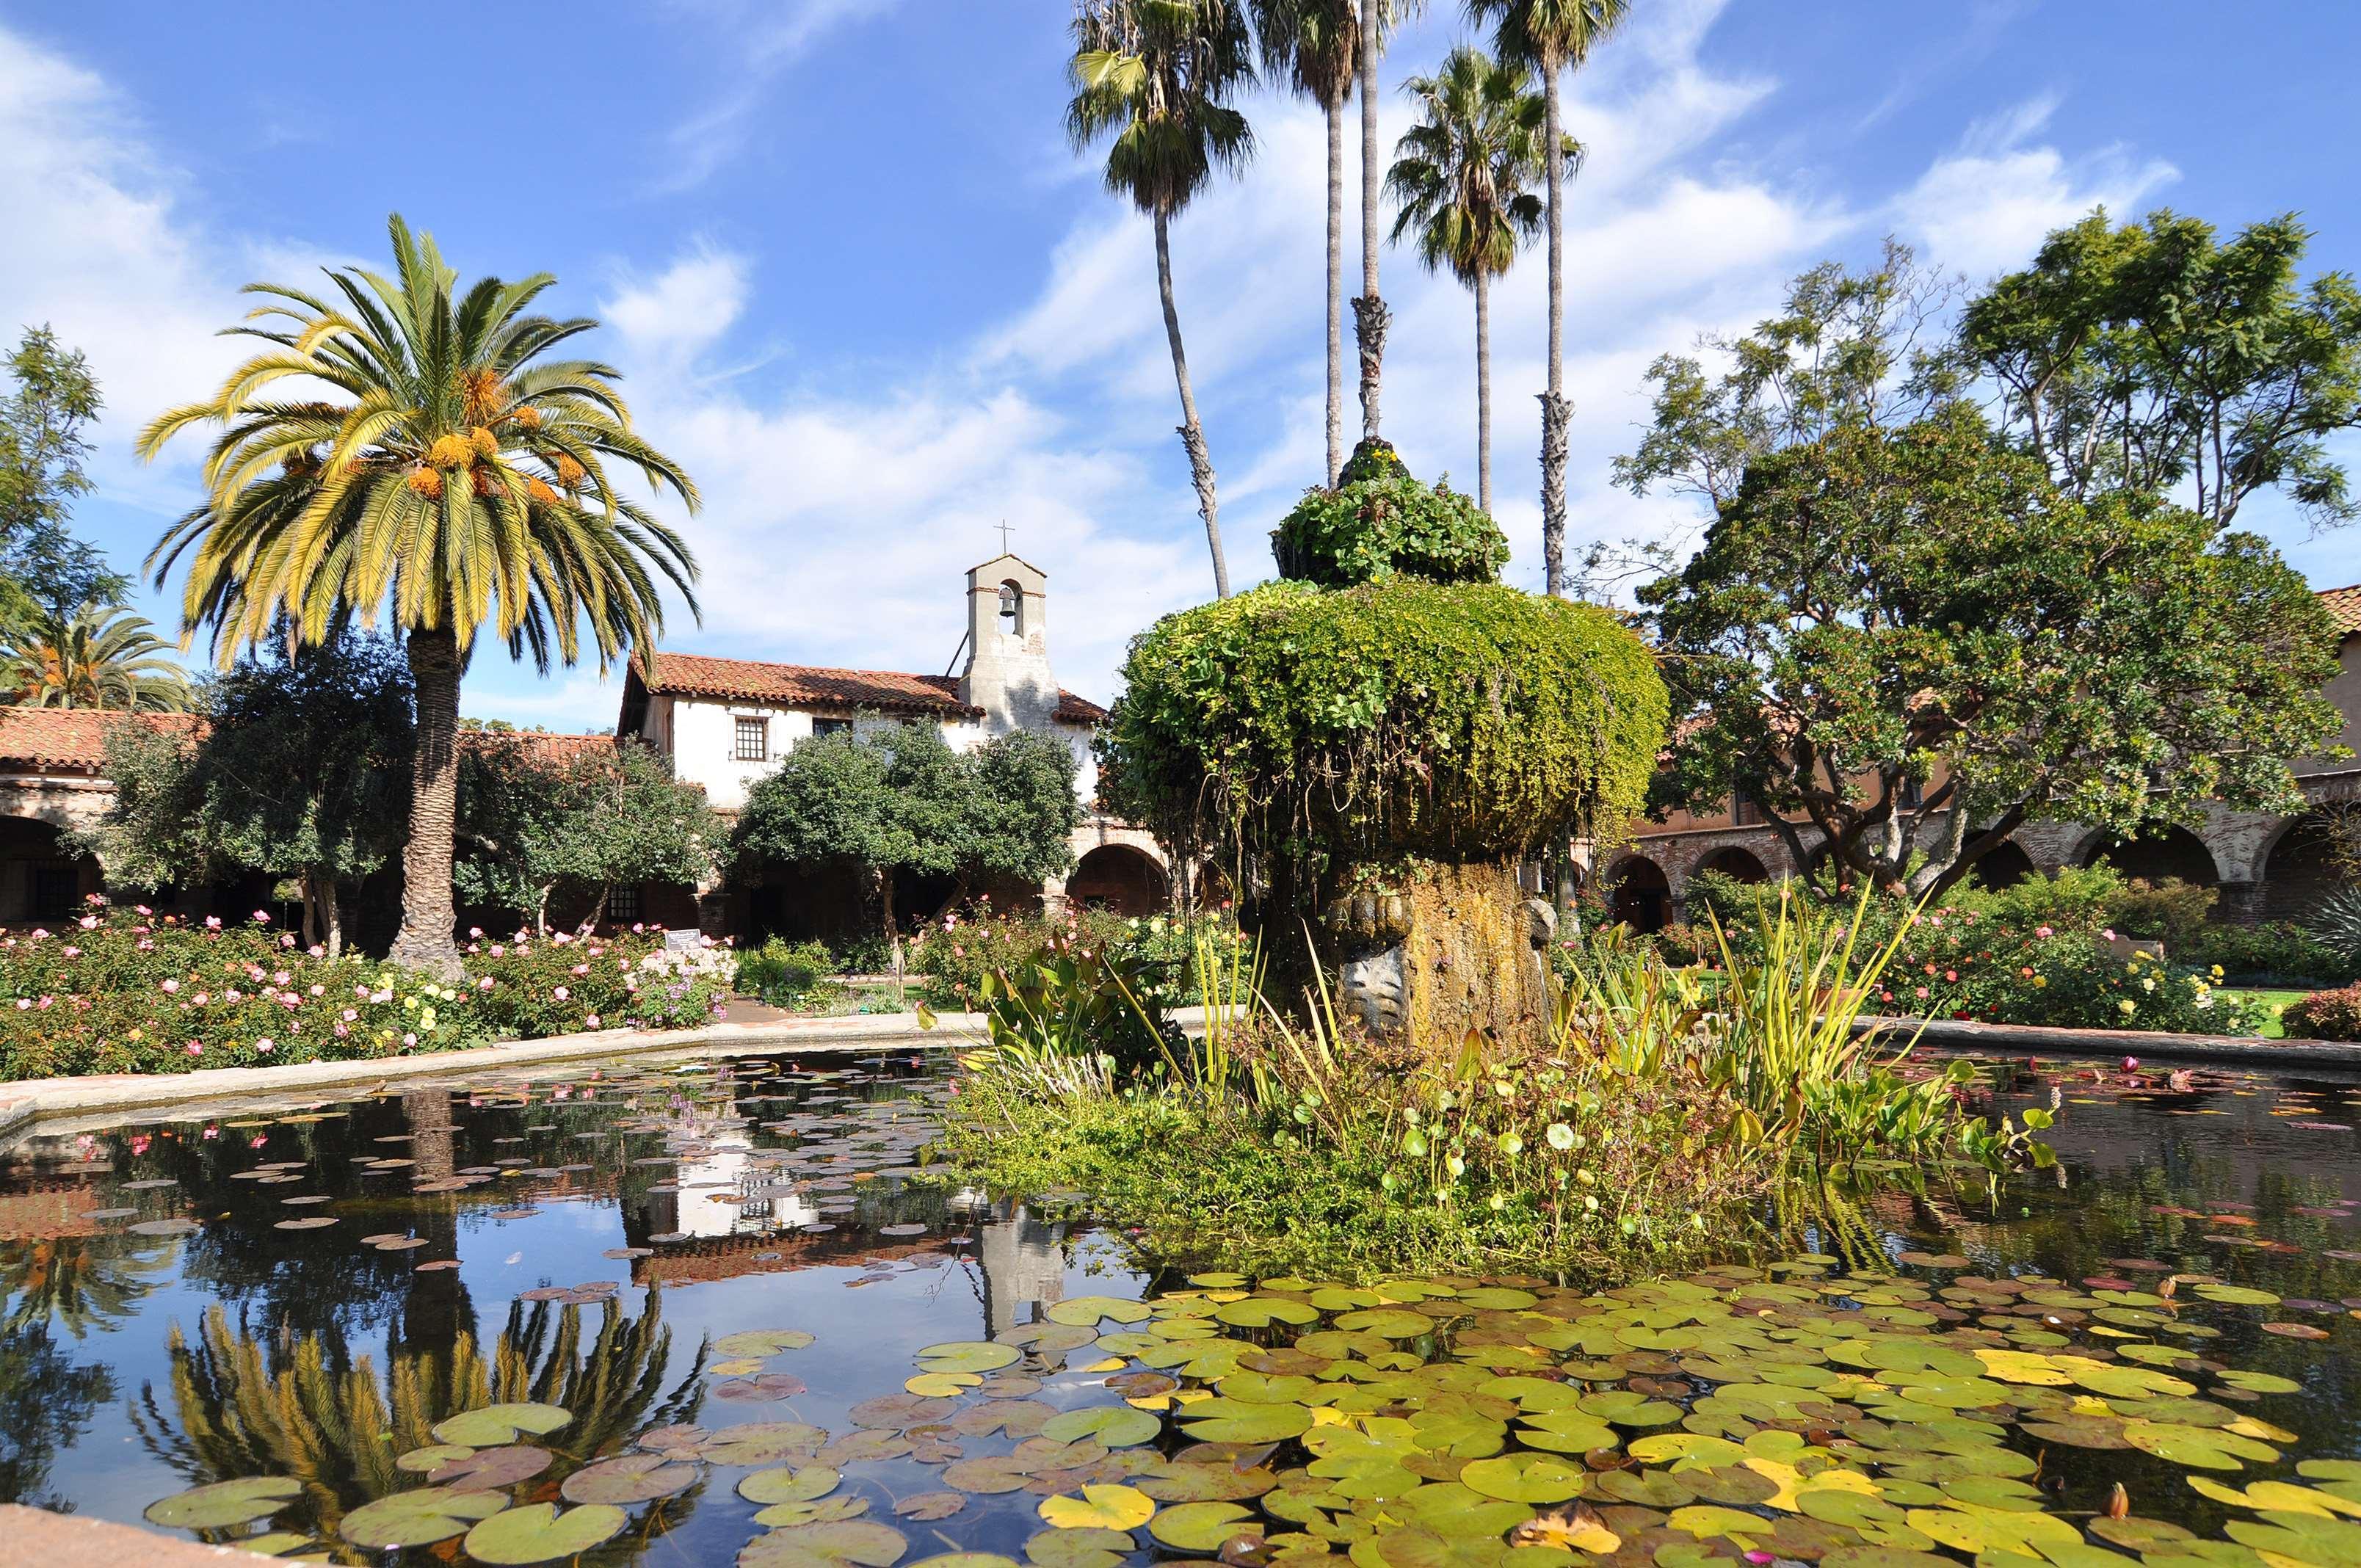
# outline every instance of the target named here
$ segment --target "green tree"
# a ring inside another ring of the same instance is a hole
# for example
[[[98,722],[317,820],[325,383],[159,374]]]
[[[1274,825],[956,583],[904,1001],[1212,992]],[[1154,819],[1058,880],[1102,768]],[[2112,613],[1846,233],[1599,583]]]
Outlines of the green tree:
[[[1325,310],[1326,400],[1325,407],[1326,484],[1335,486],[1344,460],[1342,313],[1343,309],[1344,109],[1353,92],[1362,26],[1356,0],[1253,0],[1257,37],[1265,71],[1322,105],[1326,129],[1327,171]],[[1381,21],[1386,6],[1377,6]]]
[[[72,503],[93,488],[83,465],[92,448],[85,431],[102,405],[98,389],[82,354],[63,349],[50,328],[27,327],[7,363],[14,389],[0,400],[0,632],[32,607],[115,602],[128,585],[93,547],[74,538],[69,527]]]
[[[997,875],[1037,881],[1071,866],[1070,835],[1080,821],[1072,753],[1050,738],[1018,731],[960,753],[953,752],[936,726],[917,722],[870,738],[848,732],[805,740],[754,787],[736,826],[733,850],[741,863],[840,869],[859,876],[885,938],[898,937],[892,894],[896,872],[952,875],[961,880]]]
[[[1495,54],[1501,60],[1523,62],[1541,75],[1544,99],[1543,152],[1546,165],[1548,286],[1547,388],[1542,398],[1543,520],[1545,592],[1553,597],[1565,593],[1565,470],[1572,405],[1564,395],[1563,348],[1565,164],[1560,92],[1561,74],[1586,62],[1593,48],[1620,24],[1628,13],[1630,0],[1466,0],[1470,17],[1495,27]]]
[[[2361,511],[2327,443],[2361,422],[2361,289],[2341,270],[2300,284],[2298,273],[2311,233],[2290,214],[2262,221],[2221,242],[2211,225],[2167,212],[2116,228],[2103,211],[2049,236],[2030,267],[2002,278],[1964,311],[1958,342],[1967,368],[1998,387],[1998,422],[2070,494],[2085,499],[2110,487],[2164,493],[2188,485],[2198,512],[2225,528],[2255,491],[2279,488],[2318,523],[2349,523]]]
[[[186,881],[192,872],[252,871],[291,883],[302,905],[302,940],[340,955],[344,944],[343,890],[389,864],[405,841],[413,737],[412,676],[401,649],[389,639],[362,635],[346,628],[316,646],[272,644],[214,678],[204,696],[203,730],[195,735],[164,735],[124,727],[109,739],[109,764],[117,790],[107,815],[85,839],[118,883],[139,888]]]
[[[1174,297],[1169,233],[1171,219],[1220,172],[1239,170],[1254,150],[1251,128],[1230,99],[1254,82],[1253,41],[1240,0],[1083,0],[1075,17],[1066,128],[1077,151],[1109,139],[1104,181],[1110,191],[1127,197],[1152,220],[1160,301],[1183,417],[1180,432],[1188,455],[1213,566],[1217,598],[1229,596],[1228,577],[1219,529],[1215,474],[1194,400]]]
[[[185,674],[148,620],[118,607],[85,603],[76,609],[34,609],[19,622],[13,635],[0,640],[0,701],[27,707],[151,712],[186,711],[192,700]]]
[[[1530,188],[1544,173],[1543,125],[1546,105],[1530,91],[1530,77],[1521,66],[1496,62],[1479,49],[1464,46],[1452,51],[1439,74],[1410,79],[1404,91],[1421,105],[1422,119],[1400,138],[1386,185],[1400,205],[1392,240],[1414,234],[1421,260],[1433,271],[1447,271],[1473,291],[1476,310],[1480,507],[1491,511],[1489,284],[1511,268],[1520,247],[1542,226],[1542,203]],[[1578,160],[1581,148],[1569,140],[1562,154]]]
[[[543,761],[522,737],[481,730],[471,735],[463,757],[456,886],[464,901],[528,915],[538,931],[546,931],[551,896],[562,887],[577,888],[588,897],[588,924],[600,918],[612,888],[649,882],[697,885],[708,880],[728,843],[728,826],[708,806],[702,788],[675,780],[663,757],[637,741],[586,750],[555,766]]]
[[[263,282],[260,324],[229,329],[272,345],[233,372],[212,400],[167,411],[142,433],[139,450],[150,458],[177,433],[203,423],[221,426],[204,469],[207,498],[167,532],[147,561],[159,585],[185,556],[184,628],[211,627],[218,656],[227,662],[288,618],[304,641],[320,643],[346,614],[370,627],[382,616],[404,635],[418,715],[397,961],[452,979],[459,972],[452,902],[459,680],[486,625],[539,668],[578,660],[586,623],[602,671],[655,638],[664,624],[659,578],[668,579],[694,611],[695,561],[678,533],[611,485],[609,465],[633,469],[657,493],[669,487],[694,510],[698,496],[684,471],[639,435],[616,389],[619,372],[599,362],[544,357],[598,323],[529,313],[554,278],[481,279],[463,294],[430,236],[413,233],[398,215],[390,220],[395,273],[330,268],[331,297]],[[282,383],[309,378],[335,395],[283,397]]]
[[[2151,821],[2192,819],[2208,802],[2262,811],[2301,809],[2286,761],[2323,748],[2341,724],[2318,688],[2336,668],[2334,627],[2302,579],[2257,537],[2218,533],[2210,518],[2137,492],[2110,489],[2085,501],[2056,489],[2039,463],[2000,444],[1974,410],[1956,401],[1923,420],[1888,430],[1856,422],[1752,460],[1687,566],[1645,587],[1680,723],[1653,803],[1708,807],[1742,790],[1761,806],[1800,865],[1816,847],[1804,833],[1816,828],[1840,864],[1885,886],[1940,894],[2029,820],[2072,819],[2126,836]]]

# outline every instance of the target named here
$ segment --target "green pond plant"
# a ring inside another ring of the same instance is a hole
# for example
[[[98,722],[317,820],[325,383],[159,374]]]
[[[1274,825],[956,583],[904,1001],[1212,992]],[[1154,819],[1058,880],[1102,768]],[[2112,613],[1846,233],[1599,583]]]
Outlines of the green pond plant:
[[[1174,844],[1255,872],[1258,926],[1290,998],[1323,966],[1334,971],[1344,1005],[1373,1031],[1448,1053],[1470,1027],[1527,1047],[1547,1036],[1550,1011],[1537,950],[1549,933],[1550,907],[1520,890],[1518,866],[1557,850],[1583,822],[1624,820],[1638,807],[1664,731],[1666,695],[1647,649],[1609,610],[1527,595],[1495,580],[1506,551],[1496,523],[1459,498],[1411,483],[1389,448],[1365,442],[1336,489],[1312,490],[1273,536],[1283,580],[1167,617],[1135,640],[1125,664],[1125,691],[1099,740],[1104,791],[1116,807]]]

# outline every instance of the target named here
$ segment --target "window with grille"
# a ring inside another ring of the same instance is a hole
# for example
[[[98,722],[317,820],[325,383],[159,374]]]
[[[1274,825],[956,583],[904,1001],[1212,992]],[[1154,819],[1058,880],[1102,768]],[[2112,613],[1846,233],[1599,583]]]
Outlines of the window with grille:
[[[733,759],[741,762],[764,762],[768,760],[767,718],[741,717],[735,719]]]
[[[616,886],[609,889],[605,905],[605,919],[611,924],[620,924],[638,921],[641,917],[641,894],[638,886]]]

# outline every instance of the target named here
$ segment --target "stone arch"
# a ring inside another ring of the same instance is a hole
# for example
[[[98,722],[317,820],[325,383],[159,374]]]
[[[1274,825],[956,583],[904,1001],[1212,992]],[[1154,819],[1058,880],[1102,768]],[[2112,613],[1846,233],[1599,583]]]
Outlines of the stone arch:
[[[2142,880],[2156,883],[2172,878],[2206,886],[2218,886],[2223,880],[2213,852],[2196,834],[2177,825],[2152,825],[2131,838],[2117,839],[2099,839],[2082,858],[2085,867],[2107,863],[2127,880]]]
[[[1671,920],[1672,905],[1670,883],[1664,868],[1646,856],[1630,855],[1617,861],[1607,880],[1609,890],[1609,906],[1612,917],[1643,935],[1660,932]]]
[[[2316,809],[2287,821],[2262,861],[2259,913],[2262,919],[2301,921],[2308,917],[2331,893],[2352,883],[2353,875],[2346,860],[2349,845],[2339,840],[2351,830],[2346,818],[2340,813]]]
[[[1692,875],[1711,872],[1719,873],[1738,882],[1752,884],[1771,881],[1771,873],[1761,859],[1747,849],[1734,845],[1728,845],[1714,850],[1703,858],[1694,869]]]
[[[1170,898],[1169,880],[1164,870],[1150,854],[1126,844],[1107,844],[1094,848],[1082,856],[1065,883],[1067,899],[1084,907],[1102,908],[1125,916],[1142,916],[1164,909]]]
[[[2030,853],[2019,844],[2010,841],[2002,844],[1982,856],[1970,870],[1969,881],[1989,891],[1999,891],[2016,885],[2036,874],[2037,869]]]
[[[103,890],[103,875],[98,861],[66,844],[60,826],[43,815],[0,815],[0,926],[53,922],[77,912],[84,897]]]

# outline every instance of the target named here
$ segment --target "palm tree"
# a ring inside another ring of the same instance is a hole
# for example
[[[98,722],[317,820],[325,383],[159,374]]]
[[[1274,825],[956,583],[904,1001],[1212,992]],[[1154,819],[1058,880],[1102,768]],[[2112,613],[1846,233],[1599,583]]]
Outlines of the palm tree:
[[[1344,299],[1342,263],[1344,204],[1344,111],[1354,87],[1361,27],[1356,0],[1255,0],[1256,30],[1265,68],[1272,77],[1287,79],[1299,93],[1323,105],[1327,135],[1326,323],[1325,483],[1334,488],[1344,460],[1342,313]]]
[[[151,622],[118,606],[84,605],[70,612],[61,607],[31,614],[0,649],[0,701],[27,707],[178,713],[191,707],[192,695],[183,672],[168,655],[171,646],[155,634]]]
[[[1377,66],[1386,28],[1400,25],[1422,8],[1425,0],[1373,0],[1360,7],[1360,38],[1356,61],[1361,91],[1363,295],[1354,301],[1365,440],[1374,441],[1381,434],[1379,400],[1382,355],[1390,315],[1379,293],[1378,219],[1380,184],[1377,95]]]
[[[1545,592],[1554,597],[1564,592],[1565,482],[1571,405],[1564,396],[1563,351],[1563,232],[1565,161],[1562,152],[1560,75],[1584,63],[1593,47],[1626,17],[1630,0],[1466,0],[1471,18],[1496,26],[1496,55],[1531,66],[1542,75],[1544,98],[1548,253],[1547,389],[1543,397],[1542,462]]]
[[[272,345],[231,373],[213,400],[168,411],[143,432],[138,449],[150,459],[179,431],[209,422],[221,427],[205,466],[206,499],[166,532],[146,562],[159,586],[185,554],[184,633],[210,625],[216,656],[226,665],[286,617],[303,643],[323,643],[346,614],[371,626],[384,613],[404,632],[419,715],[401,922],[393,960],[456,978],[452,874],[458,687],[479,630],[489,622],[517,657],[575,663],[587,620],[602,673],[662,630],[661,573],[695,611],[693,557],[677,532],[613,488],[608,461],[632,468],[658,493],[669,485],[694,511],[697,491],[679,467],[637,434],[609,365],[541,357],[598,323],[526,313],[554,278],[480,279],[462,296],[433,238],[390,219],[394,276],[353,267],[326,269],[341,303],[278,283],[247,286],[270,301],[229,332]],[[324,383],[334,396],[315,399],[299,378]]]
[[[1217,597],[1228,597],[1228,579],[1218,525],[1214,472],[1194,403],[1174,298],[1168,235],[1170,220],[1221,171],[1236,171],[1252,154],[1252,130],[1228,99],[1254,79],[1251,38],[1240,0],[1082,0],[1073,26],[1076,49],[1069,69],[1074,93],[1067,112],[1067,131],[1078,151],[1111,136],[1104,177],[1108,189],[1127,197],[1152,219],[1162,309],[1183,416],[1180,427],[1212,555]]]
[[[1521,66],[1496,62],[1479,49],[1464,46],[1453,51],[1436,77],[1412,77],[1404,91],[1423,107],[1423,118],[1400,139],[1386,185],[1400,206],[1391,236],[1396,243],[1414,231],[1421,258],[1431,270],[1447,270],[1474,291],[1477,321],[1479,505],[1491,510],[1489,325],[1489,280],[1509,271],[1521,245],[1542,227],[1542,202],[1530,187],[1543,176],[1544,106]],[[1580,148],[1569,140],[1564,152],[1578,158]]]

